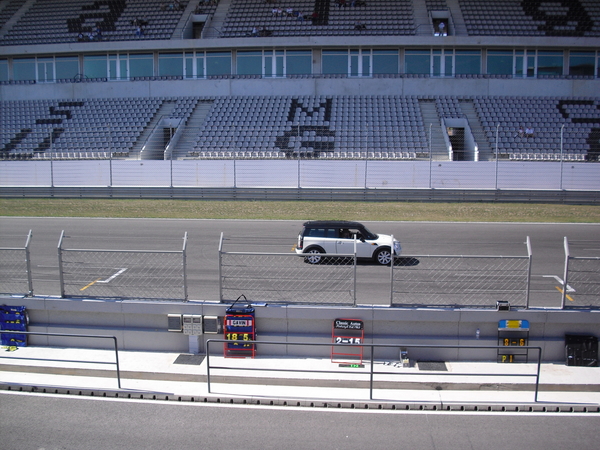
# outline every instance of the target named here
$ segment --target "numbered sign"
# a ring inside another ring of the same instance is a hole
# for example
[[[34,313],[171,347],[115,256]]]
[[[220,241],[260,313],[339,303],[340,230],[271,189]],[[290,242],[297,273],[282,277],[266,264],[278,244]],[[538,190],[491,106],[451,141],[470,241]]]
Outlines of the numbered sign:
[[[364,324],[362,320],[352,319],[334,319],[332,326],[332,342],[331,361],[335,363],[350,364],[362,364],[363,355],[364,331]]]
[[[224,357],[255,357],[256,343],[250,342],[256,340],[255,319],[253,311],[248,314],[242,314],[235,311],[228,310],[228,314],[226,314],[224,324],[224,338],[228,341],[224,345]]]
[[[503,347],[498,349],[498,362],[503,363],[528,362],[528,349],[526,348],[529,344],[529,333],[530,325],[528,320],[505,319],[498,322],[498,347]]]

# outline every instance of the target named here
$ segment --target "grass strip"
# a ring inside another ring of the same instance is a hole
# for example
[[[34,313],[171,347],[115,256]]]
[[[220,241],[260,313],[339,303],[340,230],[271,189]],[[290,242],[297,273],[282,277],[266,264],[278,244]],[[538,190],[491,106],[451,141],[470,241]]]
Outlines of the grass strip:
[[[0,216],[27,217],[83,217],[138,218],[205,219],[312,220],[327,219],[373,221],[435,221],[462,222],[536,222],[559,223],[600,223],[600,207],[591,205],[536,204],[514,203],[429,203],[395,202],[341,202],[327,201],[323,202],[301,201],[226,201],[180,200],[116,199],[0,199]]]

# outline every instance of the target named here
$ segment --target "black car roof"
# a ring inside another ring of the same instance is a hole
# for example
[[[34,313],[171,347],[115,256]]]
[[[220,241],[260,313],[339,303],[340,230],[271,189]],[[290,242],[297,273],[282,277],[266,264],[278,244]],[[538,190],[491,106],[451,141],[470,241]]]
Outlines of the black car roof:
[[[349,228],[364,227],[364,225],[358,222],[351,221],[335,220],[318,220],[316,221],[308,221],[304,223],[304,227],[312,228],[321,227],[347,227]]]

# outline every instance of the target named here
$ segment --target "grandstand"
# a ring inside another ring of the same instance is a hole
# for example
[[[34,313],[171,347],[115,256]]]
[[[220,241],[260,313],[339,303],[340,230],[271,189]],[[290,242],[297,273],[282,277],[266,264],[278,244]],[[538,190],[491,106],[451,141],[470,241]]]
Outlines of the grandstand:
[[[597,161],[600,154],[600,5],[599,1],[467,0],[198,0],[174,2],[157,0],[3,0],[0,4],[0,160],[95,159],[172,159],[185,160],[242,158],[263,159],[293,158],[464,161]]]

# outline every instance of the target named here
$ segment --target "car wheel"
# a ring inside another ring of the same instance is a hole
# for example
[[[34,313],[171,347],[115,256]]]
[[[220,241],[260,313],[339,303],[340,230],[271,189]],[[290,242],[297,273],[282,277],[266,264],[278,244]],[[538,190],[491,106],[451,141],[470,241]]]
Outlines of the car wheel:
[[[388,248],[383,248],[379,250],[376,253],[374,258],[377,263],[381,265],[388,265],[391,263],[392,259],[392,254],[390,249]]]
[[[323,261],[323,257],[321,256],[323,252],[320,249],[314,248],[306,252],[307,255],[310,255],[305,257],[305,262],[312,264],[318,264]]]

